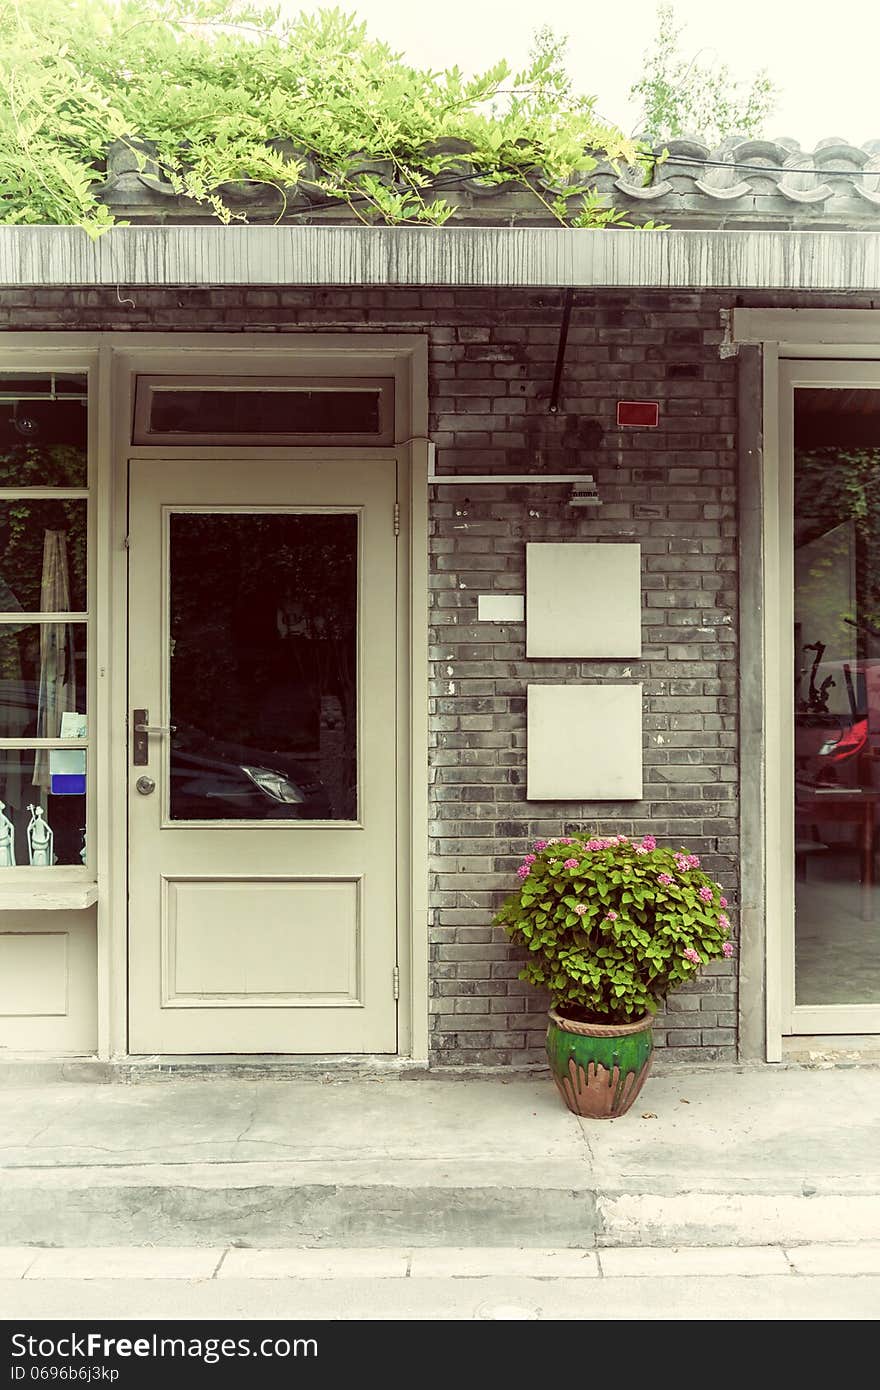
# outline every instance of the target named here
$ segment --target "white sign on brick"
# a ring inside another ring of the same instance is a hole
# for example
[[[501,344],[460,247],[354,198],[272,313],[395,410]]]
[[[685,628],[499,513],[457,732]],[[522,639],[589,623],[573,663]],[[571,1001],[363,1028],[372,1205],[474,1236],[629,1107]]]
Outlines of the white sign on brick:
[[[642,684],[606,684],[596,685],[528,685],[527,768],[527,796],[529,800],[637,800],[642,798]]]
[[[522,622],[524,618],[525,595],[488,594],[478,595],[478,620],[482,622]]]
[[[526,545],[526,585],[527,657],[636,658],[641,655],[641,613],[640,544],[625,543],[534,543]]]

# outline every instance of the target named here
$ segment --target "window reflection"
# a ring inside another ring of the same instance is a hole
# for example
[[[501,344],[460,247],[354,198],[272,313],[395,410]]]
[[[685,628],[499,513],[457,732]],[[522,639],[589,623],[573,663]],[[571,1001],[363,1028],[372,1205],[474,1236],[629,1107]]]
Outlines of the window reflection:
[[[877,800],[880,789],[880,391],[806,389],[795,392],[794,618],[795,622],[796,1003],[810,1005],[880,1002],[880,887],[877,883]]]
[[[86,608],[86,530],[87,506],[86,501],[23,498],[0,502],[0,612],[72,611],[84,612]]]
[[[82,375],[31,375],[20,373],[2,373],[0,377],[0,486],[22,488],[41,486],[84,487],[87,475],[87,425],[86,378]]]

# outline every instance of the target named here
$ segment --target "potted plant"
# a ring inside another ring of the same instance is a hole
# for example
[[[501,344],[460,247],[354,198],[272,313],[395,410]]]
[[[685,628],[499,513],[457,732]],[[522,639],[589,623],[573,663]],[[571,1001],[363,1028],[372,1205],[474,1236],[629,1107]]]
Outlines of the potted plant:
[[[668,993],[693,978],[707,961],[733,955],[724,892],[701,868],[698,855],[659,846],[650,834],[635,844],[622,835],[606,838],[575,836],[537,841],[518,869],[519,886],[506,900],[494,919],[515,943],[530,951],[520,977],[549,991],[552,1000],[547,1038],[548,1060],[558,1088],[571,1111],[588,1117],[614,1118],[626,1112],[638,1094],[650,1069],[653,1051],[652,1016]]]

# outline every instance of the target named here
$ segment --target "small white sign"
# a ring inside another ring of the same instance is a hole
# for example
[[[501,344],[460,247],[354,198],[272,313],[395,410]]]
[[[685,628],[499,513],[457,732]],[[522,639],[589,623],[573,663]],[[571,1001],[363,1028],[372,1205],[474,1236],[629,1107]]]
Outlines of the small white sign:
[[[489,594],[478,596],[478,620],[482,622],[523,622],[525,613],[525,600],[524,595],[512,595]]]

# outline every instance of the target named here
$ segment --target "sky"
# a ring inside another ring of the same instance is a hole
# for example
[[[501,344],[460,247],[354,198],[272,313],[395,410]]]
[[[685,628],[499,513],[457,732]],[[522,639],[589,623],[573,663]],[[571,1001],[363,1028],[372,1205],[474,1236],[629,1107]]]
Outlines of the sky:
[[[676,17],[685,25],[680,48],[689,59],[700,53],[700,62],[725,61],[736,78],[746,79],[765,67],[780,92],[776,109],[767,120],[765,135],[794,137],[808,151],[817,141],[837,136],[857,145],[880,138],[880,0],[710,0],[675,0]],[[339,7],[366,20],[373,35],[384,39],[418,65],[440,69],[458,64],[466,73],[485,69],[504,56],[514,68],[525,65],[533,30],[543,22],[569,37],[568,64],[577,88],[598,98],[597,111],[630,134],[638,130],[639,108],[628,100],[627,92],[640,70],[642,55],[655,29],[656,0],[603,0],[541,0],[538,4],[512,0],[362,0],[334,0]],[[305,5],[287,0],[289,10],[329,8],[330,1]]]

